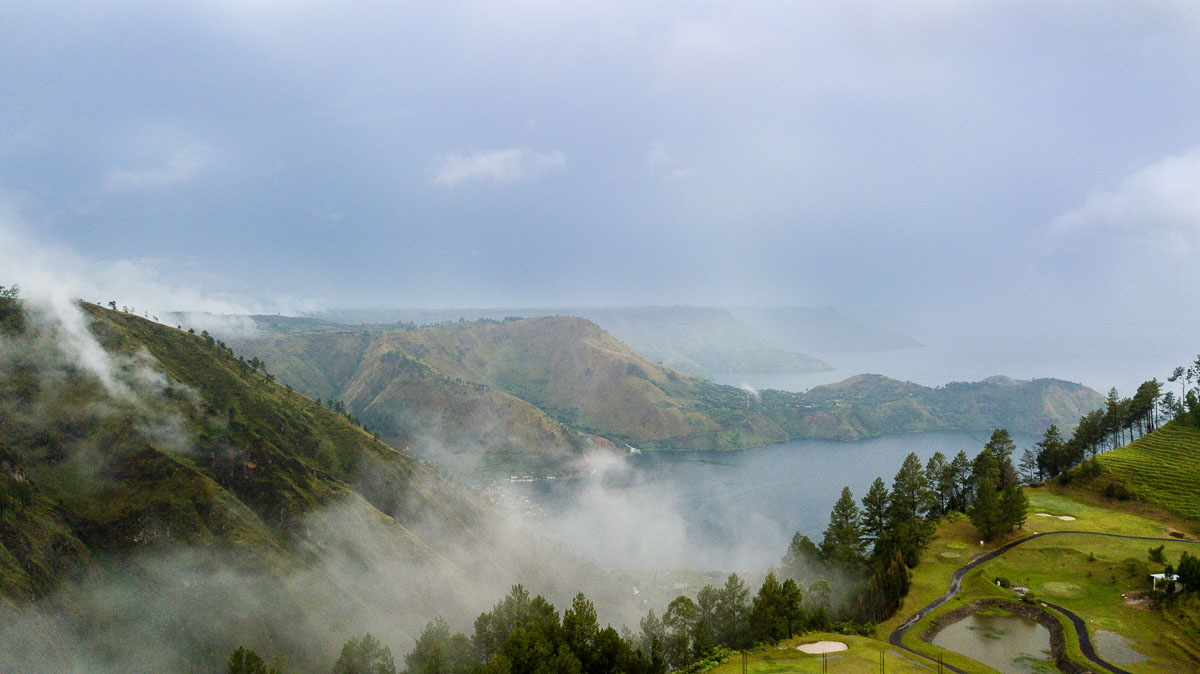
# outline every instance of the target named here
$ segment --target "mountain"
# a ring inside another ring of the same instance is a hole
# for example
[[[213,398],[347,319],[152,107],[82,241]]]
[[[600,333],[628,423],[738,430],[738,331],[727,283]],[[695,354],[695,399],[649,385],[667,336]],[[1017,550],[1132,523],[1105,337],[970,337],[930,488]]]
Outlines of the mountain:
[[[997,378],[970,384],[955,383],[935,389],[868,374],[802,393],[774,391],[752,392],[713,383],[649,361],[590,321],[567,316],[522,319],[465,321],[363,334],[359,332],[292,334],[237,341],[235,346],[247,355],[263,358],[280,379],[297,387],[328,382],[328,391],[336,392],[355,414],[389,438],[412,442],[452,444],[457,428],[438,425],[448,418],[499,419],[506,433],[491,431],[471,439],[481,448],[505,444],[509,435],[532,423],[539,429],[560,429],[546,441],[564,443],[560,456],[581,451],[570,430],[644,448],[671,449],[735,449],[800,438],[854,439],[892,433],[958,429],[983,431],[1002,426],[1016,432],[1039,432],[1052,423],[1067,425],[1103,401],[1097,393],[1077,384],[1049,379],[1026,381]],[[470,421],[467,429],[492,429],[496,425]],[[515,399],[532,406],[517,415]],[[512,405],[508,412],[498,411],[500,399]],[[347,378],[349,360],[357,361],[357,369]],[[339,355],[351,351],[357,355],[344,361]],[[326,360],[329,368],[310,374]],[[354,345],[328,344],[330,338]]]
[[[1103,406],[1103,398],[1095,391],[1082,385],[1055,379],[1016,380],[1006,377],[992,377],[979,382],[953,382],[942,387],[932,388],[875,375],[859,375],[835,384],[816,387],[805,393],[795,394],[771,391],[762,393],[763,404],[769,407],[783,407],[787,410],[785,428],[792,437],[815,437],[848,440],[887,434],[944,430],[987,430],[1002,428],[1021,433],[1040,433],[1052,423],[1068,428],[1085,412]]]
[[[738,307],[731,310],[732,315],[768,339],[773,340],[789,349],[829,356],[842,353],[869,352],[916,348],[923,346],[920,342],[905,335],[866,324],[847,317],[830,307],[802,307],[781,306],[777,307]]]
[[[779,341],[766,338],[724,308],[673,306],[656,307],[587,308],[583,307],[487,309],[411,309],[343,310],[322,314],[325,319],[346,323],[403,323],[415,325],[429,325],[450,322],[550,316],[574,316],[590,320],[646,358],[680,371],[701,375],[725,372],[755,372],[788,373],[825,371],[833,369],[831,364],[782,346]]]
[[[269,369],[300,390],[338,380],[337,391],[353,413],[396,442],[451,446],[464,439],[500,456],[517,457],[538,447],[541,458],[552,457],[556,445],[560,461],[577,454],[598,436],[622,443],[726,448],[758,445],[787,439],[779,428],[742,405],[744,393],[650,362],[588,320],[561,316],[514,320],[449,323],[418,329],[389,330],[372,335],[346,332],[336,336],[341,344],[328,344],[329,334],[269,336],[235,341],[237,349],[264,359]],[[334,377],[346,360],[332,354],[357,353],[357,369],[348,377]]]

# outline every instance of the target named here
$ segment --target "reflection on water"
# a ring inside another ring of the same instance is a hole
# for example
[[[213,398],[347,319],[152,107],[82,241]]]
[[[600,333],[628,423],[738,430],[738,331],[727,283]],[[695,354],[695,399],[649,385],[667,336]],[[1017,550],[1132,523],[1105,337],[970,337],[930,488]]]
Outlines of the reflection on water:
[[[1033,620],[1004,612],[996,611],[972,615],[945,628],[933,638],[934,645],[962,654],[1006,674],[1016,674],[1039,671],[1037,664],[1051,661],[1049,630]]]

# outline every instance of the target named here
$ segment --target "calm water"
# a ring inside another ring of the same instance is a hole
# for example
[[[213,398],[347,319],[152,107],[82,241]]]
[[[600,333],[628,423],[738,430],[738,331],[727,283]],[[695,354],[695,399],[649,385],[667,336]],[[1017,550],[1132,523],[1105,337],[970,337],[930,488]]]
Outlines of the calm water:
[[[848,485],[859,500],[877,475],[889,485],[907,453],[916,452],[923,463],[938,450],[949,457],[962,450],[972,457],[981,449],[991,433],[941,432],[890,436],[854,442],[800,441],[747,450],[720,452],[645,452],[613,465],[599,467],[594,475],[583,479],[504,484],[540,522],[541,530],[580,554],[613,568],[681,568],[727,570],[755,570],[779,563],[794,532],[799,531],[819,541],[842,487]],[[1035,438],[1017,436],[1018,447],[1031,446]]]
[[[1048,652],[1050,648],[1049,631],[1037,622],[1020,616],[1004,613],[997,615],[985,615],[975,614],[949,626],[937,634],[933,641],[935,645],[964,655],[1006,674],[1015,674],[1036,671],[1033,662],[1049,660]]]

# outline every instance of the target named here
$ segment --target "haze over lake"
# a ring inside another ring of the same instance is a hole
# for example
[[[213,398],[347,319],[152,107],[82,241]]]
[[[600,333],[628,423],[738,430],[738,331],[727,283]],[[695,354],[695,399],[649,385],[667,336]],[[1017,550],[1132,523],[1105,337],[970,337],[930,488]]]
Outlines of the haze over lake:
[[[529,500],[522,505],[532,508],[544,535],[609,568],[680,568],[702,570],[762,570],[778,564],[796,530],[819,542],[841,488],[848,485],[859,500],[877,476],[889,486],[907,453],[916,452],[924,464],[938,450],[951,459],[960,449],[973,458],[988,440],[991,432],[937,432],[881,437],[852,442],[802,440],[746,450],[711,452],[648,451],[628,457],[621,464],[601,466],[594,475],[580,479],[505,483],[506,488]],[[1037,441],[1033,436],[1014,435],[1019,451]]]

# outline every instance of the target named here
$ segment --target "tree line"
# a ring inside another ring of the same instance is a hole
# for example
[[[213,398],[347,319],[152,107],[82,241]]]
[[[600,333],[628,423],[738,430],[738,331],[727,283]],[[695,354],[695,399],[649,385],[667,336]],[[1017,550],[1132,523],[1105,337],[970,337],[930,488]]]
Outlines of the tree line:
[[[981,452],[972,460],[962,450],[952,459],[937,451],[923,467],[915,452],[907,456],[888,489],[882,478],[876,478],[859,504],[848,487],[844,487],[819,545],[797,532],[782,562],[784,577],[820,582],[824,577],[837,577],[842,588],[830,619],[867,626],[886,619],[898,610],[909,586],[908,569],[918,564],[921,552],[933,538],[939,520],[952,513],[966,513],[986,541],[1023,525],[1028,504],[1011,458],[1016,446],[1007,430],[996,429]]]
[[[1065,440],[1058,426],[1051,425],[1037,444],[1037,450],[1027,449],[1021,461],[1022,472],[1027,482],[1032,483],[1056,477],[1104,452],[1121,446],[1156,429],[1170,421],[1200,427],[1200,354],[1190,366],[1177,366],[1167,380],[1168,384],[1181,383],[1179,397],[1156,378],[1142,383],[1132,397],[1122,398],[1115,387],[1109,390],[1104,407],[1082,415],[1070,438]]]

